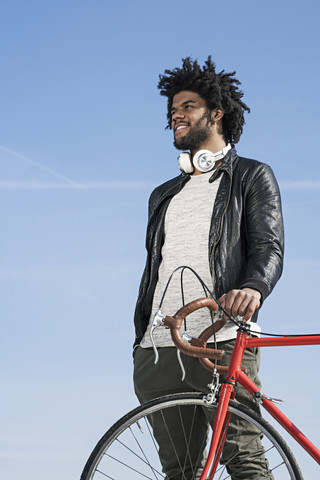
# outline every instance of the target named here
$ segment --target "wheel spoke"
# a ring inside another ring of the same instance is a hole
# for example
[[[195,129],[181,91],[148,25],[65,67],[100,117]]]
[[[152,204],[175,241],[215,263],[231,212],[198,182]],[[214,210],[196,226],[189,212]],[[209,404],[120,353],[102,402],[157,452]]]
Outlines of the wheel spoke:
[[[115,440],[122,446],[124,446],[122,447],[130,452],[140,460],[140,461],[145,463],[145,464],[150,466],[151,470],[152,470],[163,477],[163,475],[153,467],[151,465],[147,458],[147,457],[144,452],[143,454],[145,458],[145,460],[132,449],[118,439]],[[107,453],[104,455],[108,455]],[[114,460],[116,460],[115,457]],[[157,478],[156,475],[155,478]]]
[[[143,460],[140,456],[133,452],[140,460],[145,462],[150,468],[155,478],[157,479],[156,473],[160,474],[151,464],[140,443],[136,436],[131,427],[130,426],[130,431],[136,442],[140,450],[143,455],[145,460]],[[139,430],[140,428],[140,426],[138,422],[137,423]],[[151,431],[149,430],[148,430],[149,432]],[[127,445],[126,448],[128,448]]]
[[[184,475],[184,470],[182,467],[179,455],[178,455],[175,442],[173,441],[172,436],[170,432],[170,430],[164,416],[164,414],[161,410],[161,414],[167,433],[169,439],[173,450],[173,452],[179,465],[179,467],[181,471],[182,476],[181,480],[186,480],[185,473]]]
[[[152,478],[146,475],[145,475],[141,472],[127,464],[128,463],[123,462],[119,459],[112,456],[108,454],[106,454],[106,456],[120,464],[137,473],[141,476],[148,479],[148,480],[152,480]],[[101,471],[100,473],[102,473]]]

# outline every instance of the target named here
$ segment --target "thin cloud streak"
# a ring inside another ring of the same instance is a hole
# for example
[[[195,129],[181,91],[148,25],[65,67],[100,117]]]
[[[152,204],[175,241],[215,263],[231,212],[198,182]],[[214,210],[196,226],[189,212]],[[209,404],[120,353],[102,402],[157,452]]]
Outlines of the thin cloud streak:
[[[0,181],[0,190],[71,190],[80,188],[83,190],[110,190],[114,191],[137,190],[142,190],[154,188],[157,184],[157,182],[149,180],[143,181],[113,181],[105,182],[101,181],[83,182],[81,184],[68,180],[68,183],[41,182],[33,181]],[[281,190],[313,190],[320,189],[320,180],[311,181],[307,180],[303,180],[301,181],[280,181],[279,184]]]
[[[304,190],[319,189],[320,187],[320,180],[313,180],[315,181],[309,180],[303,180],[299,181],[279,181],[279,185],[281,189],[286,190]]]
[[[114,278],[115,275],[123,275],[127,272],[135,273],[141,271],[141,264],[138,262],[125,263],[117,262],[117,265],[107,264],[88,264],[66,265],[58,265],[58,266],[50,264],[46,266],[28,266],[20,268],[0,268],[0,280],[11,281],[11,280],[26,281],[24,280],[41,281],[44,279],[51,280],[59,280],[61,283],[61,279],[68,280],[76,278],[77,279],[85,279],[90,276],[96,278],[102,276],[107,283],[108,279],[107,275]]]
[[[317,268],[317,270],[320,266],[320,258],[300,258],[295,259],[287,259],[285,263],[286,267],[291,267],[296,268],[294,267],[311,268]]]
[[[28,163],[38,168],[43,170],[60,179],[61,180],[63,180],[74,187],[82,189],[84,188],[82,185],[72,180],[44,165],[20,154],[20,153],[14,151],[2,145],[0,145],[0,149],[7,153],[20,159],[27,163]]]
[[[81,184],[81,190],[101,190],[112,191],[143,190],[154,188],[156,183],[149,181],[133,182],[135,181],[123,181],[119,182],[116,181],[112,182],[87,182]],[[0,190],[76,190],[80,187],[76,184],[41,182],[5,181],[0,181]]]

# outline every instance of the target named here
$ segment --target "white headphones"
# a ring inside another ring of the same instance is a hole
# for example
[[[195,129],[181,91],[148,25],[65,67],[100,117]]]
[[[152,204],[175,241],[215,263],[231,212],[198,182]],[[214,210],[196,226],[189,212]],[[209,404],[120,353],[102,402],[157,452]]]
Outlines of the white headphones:
[[[193,173],[194,169],[195,168],[201,172],[204,173],[208,172],[214,168],[215,163],[225,157],[227,153],[231,148],[231,144],[229,144],[218,152],[214,153],[208,150],[200,150],[196,153],[192,159],[190,153],[186,152],[181,153],[178,159],[178,165],[181,171],[188,173]]]

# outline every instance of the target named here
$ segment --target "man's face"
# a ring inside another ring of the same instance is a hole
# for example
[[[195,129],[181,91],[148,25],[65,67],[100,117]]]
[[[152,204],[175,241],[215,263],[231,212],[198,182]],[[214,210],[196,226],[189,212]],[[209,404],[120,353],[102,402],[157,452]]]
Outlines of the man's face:
[[[211,120],[211,113],[207,106],[205,101],[201,96],[194,92],[190,91],[182,91],[174,96],[171,114],[171,124],[174,134],[174,146],[180,150],[189,150],[194,151],[200,149],[202,145],[208,142],[213,134],[213,123]]]

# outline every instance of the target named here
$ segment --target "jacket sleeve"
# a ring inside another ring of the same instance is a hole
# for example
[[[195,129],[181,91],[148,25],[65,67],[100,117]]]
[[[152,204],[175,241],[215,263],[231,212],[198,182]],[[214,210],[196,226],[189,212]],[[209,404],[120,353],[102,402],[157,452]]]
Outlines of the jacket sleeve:
[[[264,300],[271,292],[281,275],[283,267],[284,239],[284,232],[280,193],[278,185],[272,170],[267,164],[259,164],[252,174],[248,176],[246,183],[244,203],[245,215],[245,226],[247,246],[247,267],[244,281],[240,288],[254,288],[262,294],[261,305]]]

